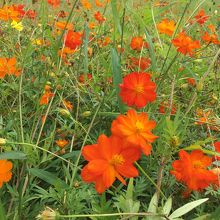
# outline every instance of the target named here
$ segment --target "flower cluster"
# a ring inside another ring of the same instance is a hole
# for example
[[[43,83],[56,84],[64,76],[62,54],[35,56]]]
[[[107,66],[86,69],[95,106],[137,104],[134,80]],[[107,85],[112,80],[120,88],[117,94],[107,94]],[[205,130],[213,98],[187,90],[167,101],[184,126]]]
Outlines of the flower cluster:
[[[138,176],[138,172],[134,166],[133,163],[139,159],[142,151],[145,155],[149,155],[151,150],[151,144],[157,137],[150,132],[156,125],[155,121],[149,120],[147,113],[138,113],[134,110],[129,110],[126,115],[119,115],[112,123],[111,131],[113,136],[107,137],[104,134],[100,135],[96,144],[84,146],[83,149],[82,154],[88,163],[83,169],[81,175],[83,180],[88,183],[94,183],[96,189],[98,193],[102,193],[111,186],[116,179],[120,180],[123,184],[127,184],[123,178],[124,177],[129,178]]]

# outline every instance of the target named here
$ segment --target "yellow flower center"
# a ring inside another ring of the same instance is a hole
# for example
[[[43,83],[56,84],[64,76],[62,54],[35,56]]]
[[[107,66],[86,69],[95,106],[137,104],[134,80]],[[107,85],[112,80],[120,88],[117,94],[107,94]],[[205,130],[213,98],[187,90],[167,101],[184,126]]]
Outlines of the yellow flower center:
[[[122,155],[117,154],[113,156],[110,162],[110,164],[114,166],[121,165],[125,162],[125,161]]]
[[[138,132],[139,132],[143,130],[144,128],[144,126],[142,122],[138,121],[136,121],[135,125],[137,133]]]
[[[144,91],[144,87],[141,85],[137,85],[135,88],[135,92],[138,94],[142,94]]]
[[[202,168],[203,166],[202,167],[202,162],[197,160],[198,161],[194,161],[193,163],[193,167],[196,168]]]

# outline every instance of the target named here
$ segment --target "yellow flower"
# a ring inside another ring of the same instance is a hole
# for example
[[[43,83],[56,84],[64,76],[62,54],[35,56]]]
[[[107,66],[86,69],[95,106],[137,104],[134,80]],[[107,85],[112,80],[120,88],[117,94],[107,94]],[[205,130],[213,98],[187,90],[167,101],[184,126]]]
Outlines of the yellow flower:
[[[11,24],[11,27],[19,31],[22,31],[24,27],[23,28],[22,22],[16,22],[14,19]]]

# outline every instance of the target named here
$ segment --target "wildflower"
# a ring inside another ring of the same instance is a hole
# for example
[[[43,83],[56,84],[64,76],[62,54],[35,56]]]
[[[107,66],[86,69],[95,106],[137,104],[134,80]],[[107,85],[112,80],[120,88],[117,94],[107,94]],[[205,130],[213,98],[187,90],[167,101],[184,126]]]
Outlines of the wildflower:
[[[47,105],[48,104],[50,99],[54,96],[54,92],[53,94],[50,90],[45,90],[43,95],[42,96],[40,100],[40,105]]]
[[[63,103],[66,108],[71,111],[73,108],[73,106],[71,102],[66,100],[63,100]]]
[[[140,68],[142,71],[147,70],[145,69],[149,68],[151,62],[149,58],[141,57],[139,58],[131,57],[132,66],[136,66]]]
[[[196,40],[197,41],[193,41],[191,37],[187,36],[185,32],[181,32],[176,38],[172,40],[173,45],[176,47],[177,47],[177,51],[178,51],[183,54],[185,55],[189,54],[191,57],[195,49],[201,48],[200,47],[200,42]]]
[[[165,101],[164,101],[160,103],[159,107],[159,111],[161,114],[165,114],[167,111],[172,115],[175,115],[176,111],[176,108],[172,103],[171,112],[169,111],[171,110],[168,111],[168,110],[169,108],[170,110],[170,105],[169,102]]]
[[[10,58],[0,58],[0,79],[5,77],[6,74],[11,75],[19,76],[20,74],[20,70],[16,68],[16,58],[14,57]]]
[[[172,36],[175,29],[175,22],[173,20],[163,19],[157,26],[158,29],[160,33],[163,33],[169,36]]]
[[[195,17],[197,24],[198,22],[201,26],[202,25],[208,20],[209,16],[205,15],[205,13],[204,9],[201,9]]]
[[[13,28],[19,31],[22,31],[24,27],[23,28],[22,22],[16,22],[14,19],[11,23],[12,28]]]
[[[217,44],[217,45],[220,44],[220,40],[219,42],[218,37],[216,34],[211,34],[211,35],[207,32],[206,31],[202,37],[201,35],[202,40],[208,44],[210,43]]]
[[[0,8],[0,20],[7,21],[9,21],[11,19],[17,21],[19,21],[20,17],[20,13],[12,6],[5,6],[7,5],[3,6],[4,7]]]
[[[97,11],[94,15],[95,19],[100,23],[102,23],[107,19],[103,17],[99,11]]]
[[[62,1],[59,0],[47,0],[48,4],[55,8],[60,6],[60,2]]]
[[[144,42],[143,37],[133,37],[130,44],[131,49],[139,51],[141,51],[142,47],[144,47],[148,48],[148,46],[147,42]]]
[[[135,145],[141,150],[142,150],[145,155],[149,155],[151,151],[152,146],[151,145],[152,142],[158,137],[151,133],[151,130],[156,127],[156,122],[152,120],[149,120],[148,115],[147,113],[141,112],[143,113],[138,113],[134,110],[128,110],[128,111],[126,115],[119,115],[112,123],[111,131],[113,135],[120,137],[123,142],[127,142],[133,145]]]
[[[91,183],[95,183],[95,188],[98,193],[102,193],[112,185],[116,178],[122,182],[125,186],[126,183],[123,177],[129,178],[138,176],[138,170],[134,167],[133,163],[140,158],[140,152],[137,148],[130,146],[126,146],[124,142],[122,142],[120,138],[112,136],[108,138],[104,134],[100,135],[96,144],[84,146],[83,149],[82,154],[89,163],[83,168],[81,175],[84,182]]]
[[[185,150],[180,150],[179,155],[180,159],[173,162],[172,164],[173,170],[170,171],[171,174],[174,175],[177,180],[178,181],[182,182],[187,185],[187,186],[190,190],[194,190],[198,191],[203,189],[207,187],[216,180],[216,175],[214,175],[211,171],[206,168],[211,165],[212,161],[213,160],[209,157],[204,155],[202,151],[200,150],[195,150],[190,153],[192,154],[188,154]]]
[[[82,34],[78,32],[75,32],[71,30],[70,29],[67,33],[65,42],[65,46],[70,48],[70,49],[74,50],[82,44]]]
[[[188,77],[186,80],[189,85],[194,86],[196,85],[196,80],[193,78]]]
[[[156,91],[155,93],[156,88],[156,84],[150,80],[150,75],[147,73],[143,72],[139,73],[135,72],[132,72],[124,77],[123,80],[122,84],[118,85],[120,86],[120,96],[123,102],[127,104],[129,106],[136,106],[137,108],[141,108],[145,106],[148,102],[153,102],[156,98]]]
[[[88,82],[88,81],[92,79],[92,74],[88,73],[90,74],[80,74],[79,78],[79,82],[82,83]]]
[[[13,166],[11,162],[6,160],[0,160],[0,188],[2,187],[3,183],[9,182],[12,176],[12,171],[11,173],[12,166]]]
[[[81,0],[82,7],[85,9],[90,10],[92,7],[91,3],[87,0]]]
[[[64,148],[68,143],[68,141],[66,140],[57,140],[56,143],[60,148]]]
[[[73,25],[69,23],[63,22],[59,21],[61,22],[56,22],[55,25],[57,28],[64,30],[65,29],[69,30],[73,29]]]

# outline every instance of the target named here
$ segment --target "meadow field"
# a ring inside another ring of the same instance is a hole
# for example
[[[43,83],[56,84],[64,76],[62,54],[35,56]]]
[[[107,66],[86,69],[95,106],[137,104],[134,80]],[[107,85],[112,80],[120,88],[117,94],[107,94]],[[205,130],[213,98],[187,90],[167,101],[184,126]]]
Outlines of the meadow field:
[[[120,219],[139,220],[220,220],[220,214],[220,1],[215,0],[31,0],[1,0],[0,5],[0,220],[53,220],[69,219],[116,220]]]

